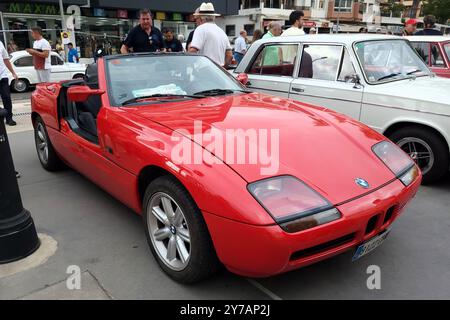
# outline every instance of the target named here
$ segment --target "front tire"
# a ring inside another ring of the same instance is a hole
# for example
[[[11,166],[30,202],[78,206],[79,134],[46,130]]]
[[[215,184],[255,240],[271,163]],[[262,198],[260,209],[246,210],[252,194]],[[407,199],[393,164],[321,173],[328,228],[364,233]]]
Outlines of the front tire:
[[[17,92],[18,93],[22,93],[27,92],[30,86],[30,83],[25,79],[20,79],[16,80],[13,80],[13,83],[11,84],[13,91]]]
[[[389,138],[407,153],[418,165],[422,171],[423,175],[423,184],[429,184],[435,182],[442,178],[449,170],[450,157],[448,147],[445,141],[435,132],[429,129],[411,126],[403,128],[392,134]]]
[[[146,190],[143,205],[144,210],[143,214],[146,237],[152,253],[163,271],[176,281],[182,283],[193,283],[206,279],[215,273],[220,265],[205,222],[201,213],[187,190],[173,176],[163,176],[152,181]]]
[[[47,133],[46,127],[42,119],[38,116],[34,122],[34,130],[35,144],[38,157],[42,167],[48,171],[55,171],[61,168],[62,163],[55,151]]]

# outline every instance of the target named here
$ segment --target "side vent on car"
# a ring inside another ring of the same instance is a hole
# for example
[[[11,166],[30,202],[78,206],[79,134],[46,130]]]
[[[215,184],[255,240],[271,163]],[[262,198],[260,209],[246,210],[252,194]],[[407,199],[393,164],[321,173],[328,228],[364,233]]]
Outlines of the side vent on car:
[[[390,221],[392,218],[395,211],[395,206],[391,207],[386,211],[385,218],[384,217],[383,225]]]
[[[375,229],[377,225],[377,223],[379,219],[380,215],[374,215],[376,216],[371,217],[367,224],[365,234],[367,235],[373,232]]]

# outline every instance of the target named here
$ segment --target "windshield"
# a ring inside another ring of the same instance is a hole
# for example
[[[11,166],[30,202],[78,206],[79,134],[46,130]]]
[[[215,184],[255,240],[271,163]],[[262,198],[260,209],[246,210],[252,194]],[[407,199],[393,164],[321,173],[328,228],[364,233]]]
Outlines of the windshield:
[[[244,90],[242,86],[218,66],[205,57],[201,56],[179,55],[150,55],[148,56],[127,56],[107,59],[107,76],[110,100],[112,105],[119,106],[132,103],[136,104],[142,99],[153,97],[168,98],[178,97],[188,99],[209,95],[218,95],[231,93]]]
[[[450,61],[450,42],[446,43],[445,43],[443,47],[444,47],[444,50],[449,61]]]
[[[431,75],[428,68],[410,45],[405,40],[384,40],[382,41],[370,41],[360,42],[355,44],[355,51],[362,67],[367,81],[370,83],[379,83],[409,78],[413,76],[420,76]]]

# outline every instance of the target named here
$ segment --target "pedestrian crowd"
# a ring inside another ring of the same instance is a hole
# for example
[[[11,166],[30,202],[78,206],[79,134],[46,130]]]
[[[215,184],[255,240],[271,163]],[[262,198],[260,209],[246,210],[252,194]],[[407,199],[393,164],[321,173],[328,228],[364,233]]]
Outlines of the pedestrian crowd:
[[[267,24],[266,32],[259,30],[254,30],[250,41],[246,30],[240,30],[239,35],[235,40],[233,50],[226,33],[217,25],[215,20],[220,14],[216,13],[212,3],[202,3],[193,14],[195,21],[196,27],[188,36],[185,47],[172,29],[166,28],[161,31],[153,25],[152,12],[148,9],[141,9],[139,15],[139,24],[130,30],[123,42],[120,52],[124,54],[132,52],[187,52],[193,54],[203,54],[221,66],[227,66],[233,63],[240,63],[247,52],[250,45],[256,41],[273,37],[300,36],[305,35],[304,24],[304,12],[299,10],[292,11],[289,17],[290,27],[283,31],[283,25],[275,20]],[[38,77],[39,82],[49,82],[51,73],[51,55],[52,47],[49,41],[44,38],[41,27],[33,27],[30,34],[34,40],[33,47],[25,50],[32,56],[33,65]],[[5,47],[0,41],[0,53],[2,57],[0,61],[0,93],[4,107],[7,111],[6,123],[12,126],[16,124],[12,117],[12,107],[8,77],[8,69],[14,78],[18,78],[9,60],[9,54],[17,50],[17,45],[11,39]],[[416,19],[407,19],[401,34],[405,36],[418,35],[443,35],[440,31],[435,29],[436,19],[433,15],[426,15],[423,20],[423,29],[417,32],[417,27],[420,22]],[[72,63],[78,63],[80,58],[77,50],[71,42],[67,44],[67,55],[62,42],[58,41],[54,49],[62,59]],[[279,58],[279,52],[268,53],[264,59],[272,60],[266,63],[276,63]],[[94,61],[106,54],[105,50],[100,45],[94,54]],[[359,33],[368,33],[368,27],[359,28]],[[308,33],[313,34],[318,33],[313,26]]]

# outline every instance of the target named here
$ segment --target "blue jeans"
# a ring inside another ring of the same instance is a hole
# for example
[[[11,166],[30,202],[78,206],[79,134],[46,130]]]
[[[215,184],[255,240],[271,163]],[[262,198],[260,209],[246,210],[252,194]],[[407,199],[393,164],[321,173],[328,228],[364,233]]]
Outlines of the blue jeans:
[[[13,117],[12,110],[12,103],[10,91],[9,82],[8,78],[2,78],[0,81],[0,93],[3,104],[3,107],[6,109],[7,113],[6,117],[6,121],[8,121],[12,120],[12,115]]]
[[[234,55],[234,60],[239,64],[243,58],[244,56],[244,54],[238,52],[234,52],[233,57]]]

